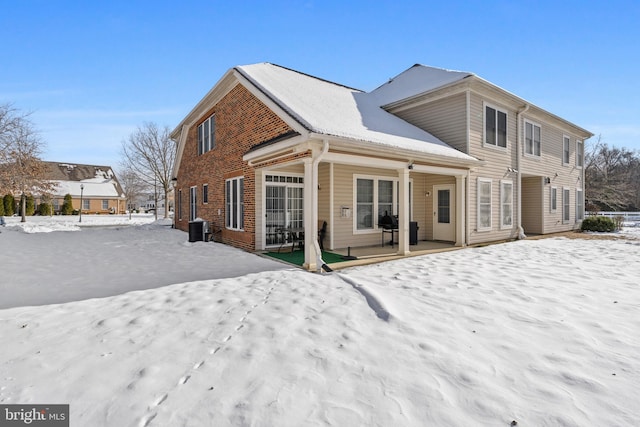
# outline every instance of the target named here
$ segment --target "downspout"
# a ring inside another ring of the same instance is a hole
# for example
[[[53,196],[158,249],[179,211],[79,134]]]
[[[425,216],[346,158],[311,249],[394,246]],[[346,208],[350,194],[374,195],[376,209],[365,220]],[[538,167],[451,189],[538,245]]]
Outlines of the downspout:
[[[529,110],[530,106],[529,104],[525,104],[525,106],[518,110],[516,117],[516,129],[517,133],[516,140],[516,162],[517,178],[516,182],[518,198],[517,219],[518,239],[525,239],[526,237],[522,225],[521,216],[522,218],[522,195],[521,191],[522,185],[521,156],[522,138],[522,133],[521,116]]]
[[[312,165],[312,174],[313,178],[312,187],[316,191],[316,196],[312,201],[311,224],[313,232],[312,241],[316,256],[316,265],[319,273],[323,270],[328,271],[332,271],[327,265],[322,258],[322,253],[317,238],[318,206],[317,188],[319,184],[318,171],[318,165],[329,149],[329,143],[327,139],[324,139],[322,151],[317,156],[313,158]]]

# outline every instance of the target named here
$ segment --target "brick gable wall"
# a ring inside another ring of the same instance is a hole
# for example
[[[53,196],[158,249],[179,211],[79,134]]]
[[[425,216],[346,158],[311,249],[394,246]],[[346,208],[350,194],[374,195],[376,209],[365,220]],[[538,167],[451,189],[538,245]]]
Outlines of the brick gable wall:
[[[255,170],[242,160],[243,155],[253,146],[293,130],[287,124],[239,83],[196,123],[189,129],[180,164],[177,189],[182,189],[182,220],[176,219],[177,228],[188,232],[189,214],[189,191],[192,186],[197,186],[197,216],[211,223],[212,230],[222,230],[216,237],[219,241],[243,249],[251,251],[255,250]],[[230,178],[244,176],[244,231],[226,230],[225,225],[225,180]],[[197,126],[211,115],[215,113],[215,147],[208,152],[198,156],[197,141]],[[202,194],[203,184],[208,184],[208,204],[202,204]]]

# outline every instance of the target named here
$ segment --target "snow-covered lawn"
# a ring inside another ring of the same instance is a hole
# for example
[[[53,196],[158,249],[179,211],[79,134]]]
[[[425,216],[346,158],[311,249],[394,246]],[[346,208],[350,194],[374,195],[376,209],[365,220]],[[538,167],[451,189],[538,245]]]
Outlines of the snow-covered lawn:
[[[58,238],[83,250],[73,252],[54,247],[45,259],[22,258],[21,281],[50,284],[39,292],[55,294],[64,286],[57,266],[85,262],[104,272],[113,252],[140,249],[126,235],[144,232],[166,251],[138,250],[135,263],[179,263],[182,258],[201,255],[216,246],[215,270],[230,262],[248,271],[242,276],[177,284],[70,303],[0,309],[0,403],[70,403],[72,426],[508,426],[515,420],[518,426],[637,426],[640,413],[636,398],[640,393],[640,235],[633,228],[619,234],[625,239],[595,240],[557,238],[521,241],[400,260],[319,275],[288,268],[251,274],[251,265],[264,259],[213,243],[187,244],[187,235],[155,224],[128,228],[97,229],[71,233],[50,233],[52,246]],[[0,253],[4,259],[10,241],[14,260],[41,244],[38,234],[25,234],[11,225],[0,234]],[[146,272],[132,274],[133,262],[108,268],[141,280]],[[1,287],[2,300],[22,291],[6,281]],[[170,278],[182,282],[192,279],[178,271]],[[111,286],[91,275],[92,287]]]

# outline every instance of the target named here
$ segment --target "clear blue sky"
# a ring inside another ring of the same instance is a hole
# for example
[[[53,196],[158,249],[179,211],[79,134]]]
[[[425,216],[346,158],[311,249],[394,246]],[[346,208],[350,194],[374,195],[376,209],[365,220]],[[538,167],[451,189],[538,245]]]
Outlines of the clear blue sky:
[[[45,160],[118,166],[122,141],[146,120],[173,128],[231,66],[261,62],[271,62],[360,89],[371,90],[416,63],[471,72],[598,135],[610,145],[640,150],[640,1],[400,1],[189,1],[102,1],[0,0],[0,35],[2,58],[0,65],[0,103],[12,102],[16,108],[32,112],[31,118],[46,143]]]

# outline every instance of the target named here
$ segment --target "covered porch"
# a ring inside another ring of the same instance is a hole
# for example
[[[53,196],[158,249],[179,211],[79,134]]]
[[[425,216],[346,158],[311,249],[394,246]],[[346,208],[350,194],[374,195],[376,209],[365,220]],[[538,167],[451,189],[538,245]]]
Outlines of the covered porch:
[[[327,226],[323,241],[323,249],[346,256],[350,248],[351,256],[361,259],[407,256],[422,252],[460,247],[467,245],[466,204],[468,165],[435,164],[434,159],[400,158],[370,152],[363,154],[344,151],[326,140],[314,143],[306,142],[287,154],[265,157],[251,156],[251,163],[256,169],[256,250],[267,251],[298,243],[298,247],[304,251],[304,268],[314,271],[319,270],[324,262],[318,239],[319,229],[325,221]],[[383,215],[393,216],[396,224],[392,233],[384,233],[381,221]],[[393,247],[388,243],[393,235]],[[287,237],[287,229],[292,237]]]

